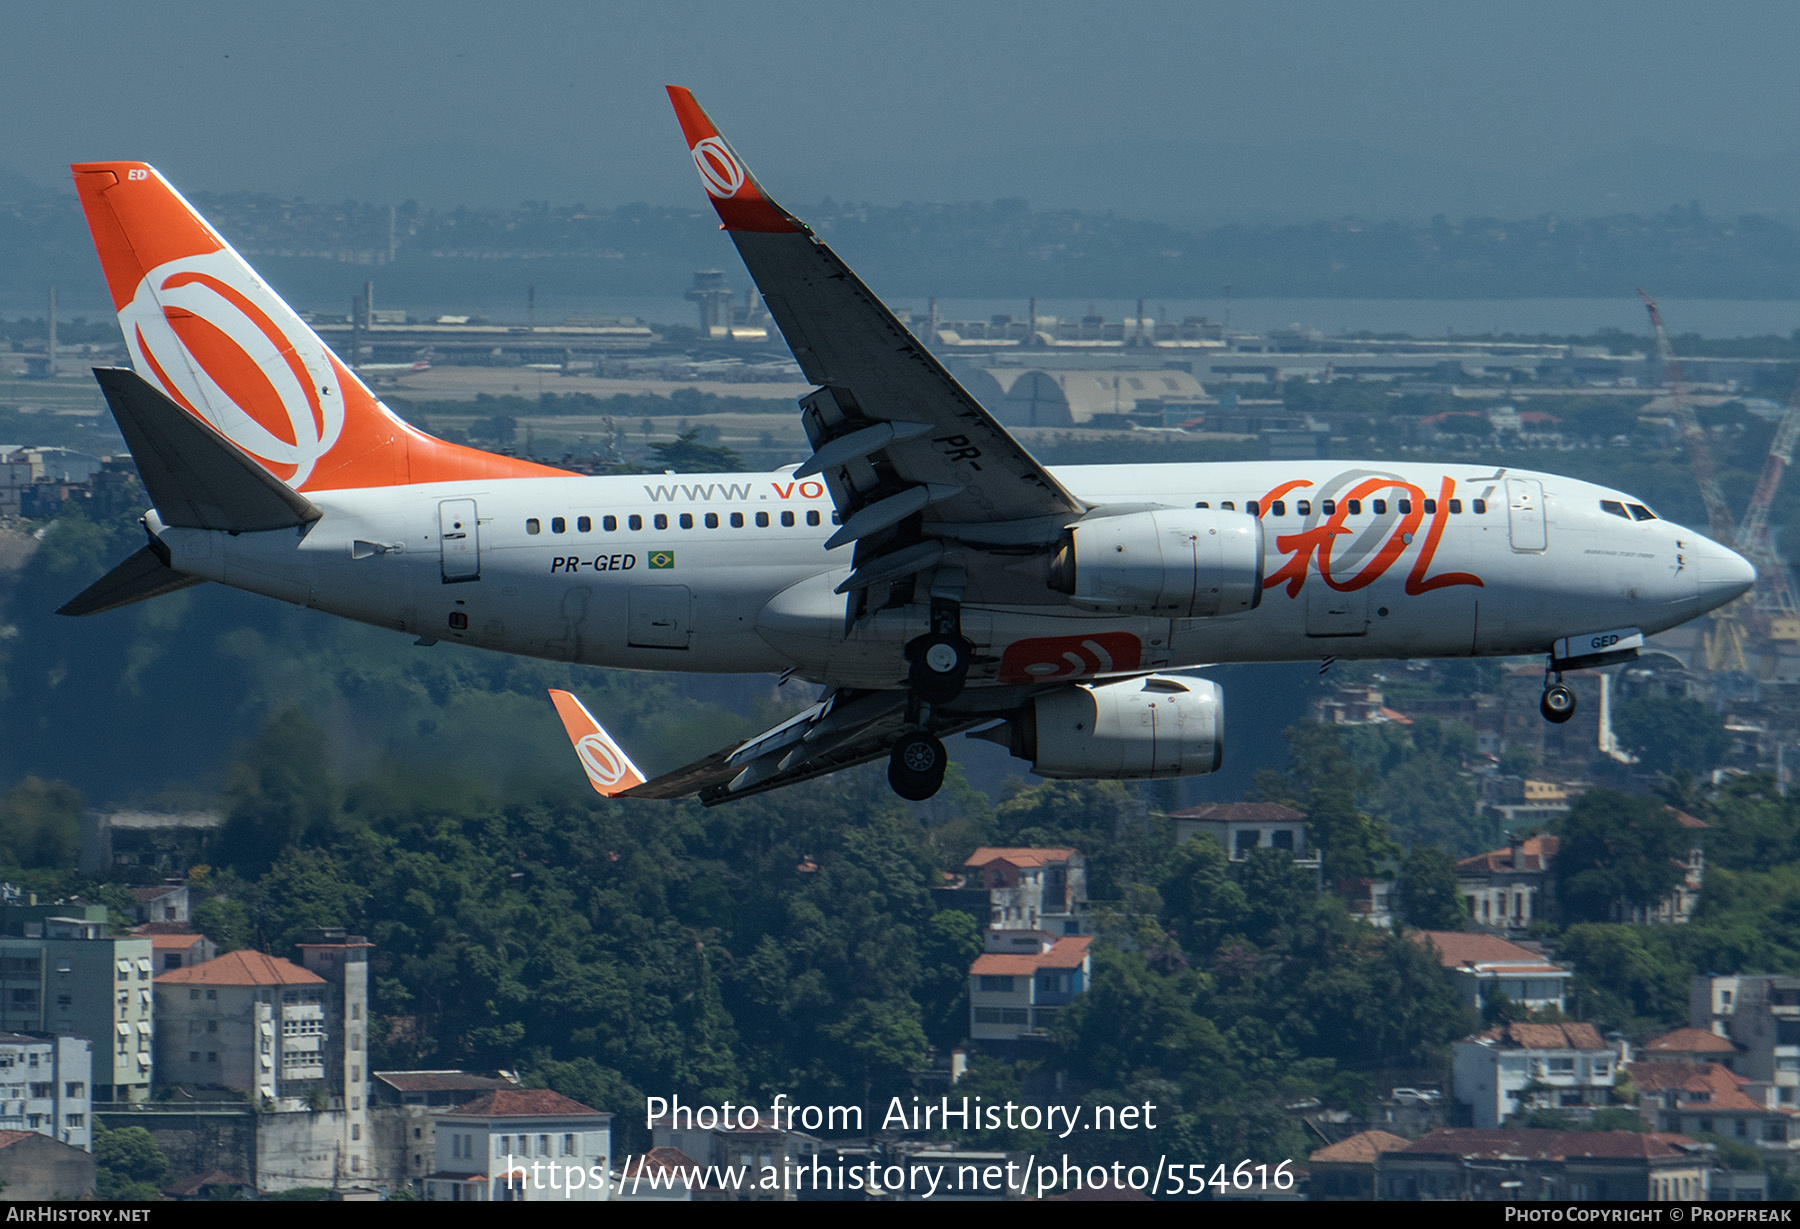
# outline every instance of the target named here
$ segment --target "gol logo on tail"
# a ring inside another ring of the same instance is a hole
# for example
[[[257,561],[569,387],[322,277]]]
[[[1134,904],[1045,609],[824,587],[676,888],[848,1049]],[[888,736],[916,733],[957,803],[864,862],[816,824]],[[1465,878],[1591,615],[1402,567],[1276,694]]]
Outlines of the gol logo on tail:
[[[590,734],[580,739],[576,746],[576,752],[592,782],[603,788],[609,788],[619,783],[626,776],[626,768],[620,757],[600,734]]]

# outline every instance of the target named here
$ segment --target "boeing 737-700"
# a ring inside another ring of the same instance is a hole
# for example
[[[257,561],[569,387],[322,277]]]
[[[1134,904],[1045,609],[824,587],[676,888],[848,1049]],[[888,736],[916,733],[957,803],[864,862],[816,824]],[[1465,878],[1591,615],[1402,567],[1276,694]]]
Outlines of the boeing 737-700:
[[[134,367],[96,372],[155,506],[142,519],[149,543],[63,608],[88,615],[208,579],[428,639],[634,671],[791,673],[823,688],[817,702],[792,719],[686,767],[649,780],[571,694],[553,697],[594,788],[607,796],[728,800],[885,757],[894,790],[916,800],[936,792],[947,768],[943,737],[968,730],[1004,744],[1046,778],[1157,778],[1209,772],[1221,763],[1221,689],[1192,671],[1211,662],[1544,654],[1546,718],[1566,721],[1575,703],[1560,671],[1631,658],[1645,635],[1683,623],[1744,593],[1755,577],[1746,560],[1621,491],[1543,473],[1465,464],[1321,461],[1044,467],[998,423],[813,232],[771,199],[686,90],[669,91],[703,185],[813,391],[798,403],[812,455],[776,473],[582,476],[437,440],[397,419],[152,167],[127,161],[75,165],[74,175]]]

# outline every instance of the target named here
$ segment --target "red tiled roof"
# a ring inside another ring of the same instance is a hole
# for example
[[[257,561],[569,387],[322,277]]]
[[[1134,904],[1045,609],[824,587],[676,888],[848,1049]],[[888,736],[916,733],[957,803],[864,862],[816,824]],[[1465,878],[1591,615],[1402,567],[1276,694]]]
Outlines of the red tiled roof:
[[[193,1196],[210,1187],[233,1186],[241,1187],[251,1185],[247,1180],[233,1176],[220,1169],[215,1169],[193,1176],[163,1189],[163,1193],[172,1197]]]
[[[1289,822],[1306,819],[1304,814],[1284,805],[1270,802],[1239,802],[1207,804],[1168,813],[1170,819],[1237,822]]]
[[[401,1092],[462,1091],[490,1091],[518,1087],[513,1081],[497,1076],[487,1076],[459,1071],[380,1071],[371,1073],[374,1078]]]
[[[186,968],[163,973],[154,980],[159,984],[232,986],[325,985],[323,978],[289,961],[255,951],[241,950]]]
[[[601,1112],[548,1089],[499,1089],[446,1113],[459,1117],[515,1117],[596,1116]]]
[[[1406,1148],[1410,1141],[1402,1137],[1378,1130],[1366,1130],[1310,1154],[1308,1162],[1372,1163],[1379,1154]]]
[[[165,885],[149,887],[134,887],[129,890],[133,897],[140,902],[148,903],[167,895],[180,891],[184,885]]]
[[[1534,1129],[1501,1130],[1485,1129],[1440,1128],[1404,1148],[1405,1154],[1451,1156],[1468,1159],[1518,1159],[1559,1160],[1575,1157],[1626,1159],[1656,1159],[1674,1157],[1699,1147],[1693,1141],[1679,1135],[1648,1135],[1630,1131],[1583,1132]]]
[[[1016,867],[1038,867],[1054,862],[1066,862],[1076,851],[1071,848],[996,847],[982,847],[973,852],[963,865],[968,868],[980,868],[996,861],[1004,861]]]
[[[1768,1107],[1744,1093],[1740,1087],[1750,1082],[1744,1077],[1738,1076],[1716,1063],[1641,1062],[1629,1065],[1628,1071],[1639,1092],[1653,1094],[1671,1090],[1689,1095],[1677,1099],[1676,1110],[1744,1112],[1768,1112]]]
[[[1608,1049],[1606,1043],[1596,1027],[1588,1023],[1512,1023],[1477,1035],[1477,1040],[1507,1042],[1517,1047],[1538,1050],[1563,1050],[1568,1049],[1590,1051]]]
[[[1526,837],[1521,843],[1521,852],[1524,865],[1522,869],[1532,871],[1546,871],[1556,855],[1560,842],[1558,837],[1551,835]],[[1458,872],[1496,872],[1514,869],[1511,846],[1457,861]]]
[[[1506,966],[1505,971],[1518,971],[1559,968],[1540,955],[1496,936],[1475,933],[1448,931],[1413,931],[1408,934],[1415,942],[1428,943],[1436,948],[1442,967],[1450,969],[1477,964]]]
[[[1685,829],[1709,829],[1710,825],[1694,816],[1671,806],[1665,806],[1663,809],[1673,815],[1681,827]]]
[[[149,935],[154,950],[185,950],[202,941],[204,936],[199,933],[158,933]]]
[[[1066,937],[1060,939],[1047,951],[1039,953],[1010,954],[1006,953],[985,953],[976,958],[970,969],[971,975],[1030,975],[1041,969],[1071,969],[1080,967],[1092,941],[1091,937]]]
[[[0,1149],[12,1146],[24,1140],[40,1133],[26,1130],[0,1130]]]
[[[1648,1041],[1641,1047],[1644,1052],[1706,1053],[1734,1054],[1737,1050],[1732,1042],[1707,1030],[1695,1028],[1682,1028]]]
[[[701,1178],[701,1168],[696,1161],[682,1150],[671,1146],[655,1147],[627,1164],[621,1172],[623,1178],[630,1179],[644,1173],[674,1171],[691,1181]]]

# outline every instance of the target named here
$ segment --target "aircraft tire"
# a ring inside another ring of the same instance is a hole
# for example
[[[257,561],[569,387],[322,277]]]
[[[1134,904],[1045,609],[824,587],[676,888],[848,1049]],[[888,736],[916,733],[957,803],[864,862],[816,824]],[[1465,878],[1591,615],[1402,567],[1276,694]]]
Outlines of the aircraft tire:
[[[1551,723],[1558,724],[1566,723],[1574,716],[1577,706],[1577,698],[1572,689],[1562,683],[1555,683],[1546,688],[1540,702],[1540,710],[1544,718]]]
[[[923,801],[933,796],[941,788],[948,764],[947,753],[941,741],[927,731],[915,730],[904,734],[891,750],[888,774],[890,785],[898,795],[910,801]]]
[[[955,699],[963,690],[970,665],[971,647],[967,639],[951,634],[935,633],[916,638],[907,647],[907,656],[910,662],[908,682],[912,690],[927,702],[941,704]]]

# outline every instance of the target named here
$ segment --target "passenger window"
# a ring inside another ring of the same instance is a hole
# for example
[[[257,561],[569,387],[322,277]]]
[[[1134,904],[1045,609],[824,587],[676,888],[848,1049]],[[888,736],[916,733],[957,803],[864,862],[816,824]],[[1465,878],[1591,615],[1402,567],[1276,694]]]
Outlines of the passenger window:
[[[1412,503],[1410,499],[1403,499],[1398,502],[1398,509],[1401,515],[1410,515],[1412,512]]]
[[[538,535],[541,531],[541,526],[538,518],[528,518],[526,521],[526,532],[530,535]]]
[[[1330,516],[1334,515],[1336,511],[1336,501],[1328,499],[1321,502],[1321,510],[1323,515]]]
[[[1429,515],[1433,515],[1437,512],[1436,500],[1428,498],[1424,500],[1423,507],[1424,512]]]
[[[642,516],[634,514],[628,517],[628,528],[632,531],[638,531],[643,528]]]
[[[1260,510],[1259,501],[1247,501],[1245,506],[1248,514],[1254,516],[1260,515]]]
[[[791,511],[783,511],[781,514],[781,520],[780,522],[783,527],[793,527],[796,522],[795,514]]]
[[[841,516],[839,512],[835,510],[831,513],[831,523],[834,525],[841,525]]]
[[[806,514],[806,525],[815,527],[820,525],[821,521],[819,512],[815,510],[809,510]]]
[[[1310,501],[1304,500],[1296,501],[1296,513],[1301,516],[1307,516],[1311,514],[1311,506]]]
[[[692,514],[680,514],[679,519],[679,524],[680,528],[685,530],[694,528],[694,520]]]
[[[668,527],[668,517],[664,514],[655,514],[653,518],[653,525],[656,530],[666,530]]]
[[[1459,499],[1453,499],[1449,501],[1449,512],[1452,514],[1461,514],[1462,510],[1462,501]]]
[[[1374,515],[1383,515],[1387,512],[1386,500],[1375,500],[1372,504]]]
[[[1270,507],[1271,514],[1278,517],[1286,515],[1285,505],[1283,501],[1274,501]]]
[[[738,512],[734,512],[730,514],[730,524],[732,528],[743,528],[745,523],[743,514]]]
[[[609,533],[617,531],[617,518],[612,515],[607,515],[602,518],[602,530]]]
[[[1235,501],[1221,501],[1220,506],[1221,510],[1235,510]]]
[[[711,529],[715,529],[719,527],[719,518],[717,513],[707,513],[704,517],[704,523],[706,528]]]
[[[582,516],[577,519],[577,530],[582,533],[587,533],[592,531],[592,522],[590,517]]]
[[[769,513],[763,512],[759,512],[755,514],[755,524],[759,527],[768,527],[770,523]]]
[[[1361,505],[1359,500],[1352,499],[1347,502],[1348,513],[1351,515],[1360,515],[1361,511]]]
[[[1487,512],[1487,505],[1485,500],[1481,499],[1472,500],[1472,510],[1474,514],[1483,515]]]
[[[551,519],[551,529],[553,534],[563,534],[566,530],[566,520],[561,517],[556,517]]]
[[[1195,504],[1196,509],[1209,509],[1209,503],[1205,501],[1200,501]]]

